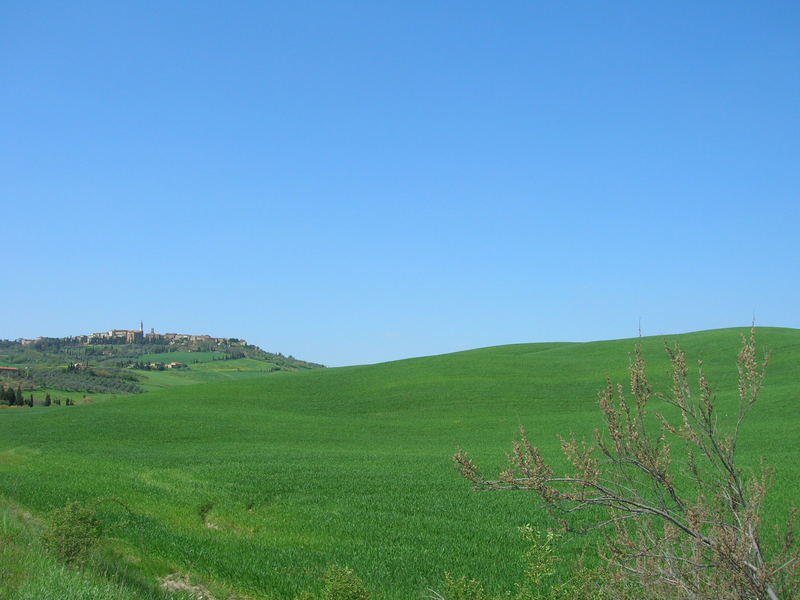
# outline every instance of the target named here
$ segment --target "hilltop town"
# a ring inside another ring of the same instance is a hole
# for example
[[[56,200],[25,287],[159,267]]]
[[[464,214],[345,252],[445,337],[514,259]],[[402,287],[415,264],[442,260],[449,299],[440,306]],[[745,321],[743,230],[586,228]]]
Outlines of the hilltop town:
[[[90,365],[111,368],[148,369],[148,365],[194,363],[202,361],[204,354],[217,360],[253,359],[270,363],[277,370],[294,370],[320,367],[321,365],[297,359],[292,356],[269,352],[240,338],[216,337],[203,334],[175,333],[159,333],[152,329],[145,334],[144,323],[140,322],[139,329],[111,329],[107,331],[61,337],[40,336],[34,339],[0,340],[0,368],[4,368],[0,375],[9,375],[23,367],[48,365],[75,368],[84,368]],[[185,354],[185,360],[177,358]]]
[[[134,344],[148,343],[157,344],[177,345],[189,343],[203,343],[216,345],[222,347],[244,347],[248,345],[245,340],[237,338],[230,338],[214,337],[207,335],[202,335],[178,333],[158,333],[152,328],[145,335],[143,320],[139,329],[113,329],[102,332],[57,338],[40,336],[34,339],[21,338],[15,341],[24,346],[29,346],[50,341],[58,341],[73,345],[86,345],[115,343]]]

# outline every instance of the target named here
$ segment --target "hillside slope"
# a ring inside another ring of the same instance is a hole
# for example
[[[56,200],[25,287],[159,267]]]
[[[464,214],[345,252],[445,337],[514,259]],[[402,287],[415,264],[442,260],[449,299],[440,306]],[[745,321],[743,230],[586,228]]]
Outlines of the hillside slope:
[[[560,434],[590,435],[599,422],[595,396],[607,377],[625,383],[628,352],[641,340],[656,389],[667,382],[663,337],[588,343],[519,344],[367,366],[314,370],[232,382],[190,385],[89,406],[0,410],[0,494],[39,515],[71,499],[121,498],[133,512],[132,517],[110,502],[99,507],[102,519],[113,531],[115,550],[154,579],[172,572],[186,573],[210,586],[258,597],[290,598],[300,590],[318,586],[318,574],[330,562],[352,566],[379,598],[408,598],[440,584],[444,572],[480,578],[493,593],[509,588],[520,577],[524,547],[515,528],[528,522],[544,528],[551,524],[530,496],[523,493],[474,494],[454,470],[450,458],[457,447],[464,447],[488,470],[500,467],[519,423],[547,455],[557,456]],[[775,468],[777,483],[770,497],[769,511],[779,515],[798,494],[800,420],[800,330],[760,328],[759,347],[774,352],[764,394],[742,433],[741,454],[744,464],[755,465],[762,456]],[[743,328],[676,335],[692,363],[702,357],[713,386],[718,389],[722,418],[735,401],[736,357]],[[580,546],[576,542],[563,550],[569,558]]]

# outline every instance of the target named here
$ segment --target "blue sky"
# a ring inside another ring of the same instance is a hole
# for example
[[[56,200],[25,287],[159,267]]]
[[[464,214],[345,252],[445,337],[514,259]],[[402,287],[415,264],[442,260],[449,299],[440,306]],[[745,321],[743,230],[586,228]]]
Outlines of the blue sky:
[[[324,2],[284,3],[10,2],[0,5],[0,179],[4,249],[0,338],[64,335],[133,326],[245,338],[266,348],[331,365],[364,363],[514,342],[594,340],[636,336],[640,316],[644,335],[749,324],[798,327],[800,186],[800,5],[794,2]]]

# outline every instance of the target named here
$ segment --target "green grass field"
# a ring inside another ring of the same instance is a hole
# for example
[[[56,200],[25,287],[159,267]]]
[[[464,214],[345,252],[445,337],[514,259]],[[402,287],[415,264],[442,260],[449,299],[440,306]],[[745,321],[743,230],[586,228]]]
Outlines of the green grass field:
[[[607,377],[625,383],[628,357],[636,339],[582,344],[519,344],[368,366],[318,370],[236,380],[235,360],[195,364],[183,386],[69,409],[9,409],[0,411],[0,494],[37,518],[72,499],[90,502],[109,496],[121,499],[133,515],[108,502],[97,509],[112,534],[107,544],[135,570],[151,580],[175,572],[188,574],[211,588],[245,594],[251,598],[292,598],[298,591],[319,586],[318,574],[331,562],[353,567],[377,598],[413,598],[441,584],[444,572],[481,579],[491,593],[511,589],[522,575],[524,546],[516,527],[528,523],[544,528],[551,524],[529,494],[473,492],[454,470],[450,456],[461,446],[489,472],[498,470],[520,423],[548,456],[560,455],[558,434],[588,436],[600,422],[595,396]],[[800,330],[761,328],[758,345],[774,353],[763,396],[743,429],[740,448],[742,464],[754,467],[763,456],[776,473],[766,509],[776,519],[798,498],[800,469]],[[736,395],[736,357],[743,329],[727,329],[677,336],[692,364],[702,357],[719,400],[721,419],[732,418]],[[668,379],[662,338],[642,338],[654,386],[663,389]],[[566,543],[560,568],[567,572],[585,539]],[[24,589],[26,573],[6,585],[10,598],[28,598],[15,590]],[[203,372],[232,380],[192,385]],[[198,509],[208,502],[213,506],[203,520]]]

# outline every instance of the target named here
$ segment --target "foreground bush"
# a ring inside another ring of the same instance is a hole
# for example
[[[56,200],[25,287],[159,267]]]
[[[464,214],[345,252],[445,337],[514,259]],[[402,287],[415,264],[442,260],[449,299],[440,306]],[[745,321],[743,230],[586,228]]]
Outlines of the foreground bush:
[[[362,580],[348,567],[342,567],[333,565],[327,570],[323,578],[324,584],[322,595],[322,600],[369,600],[370,596],[364,585]]]
[[[54,510],[50,515],[49,524],[43,540],[45,547],[64,562],[71,563],[82,562],[99,540],[102,528],[94,510],[76,502],[72,502],[63,508]]]
[[[618,600],[624,596],[619,593],[624,586],[616,585],[614,590],[610,590],[610,573],[605,569],[589,569],[576,565],[569,577],[557,576],[555,565],[562,560],[558,555],[560,535],[552,531],[541,532],[528,525],[520,528],[521,535],[529,545],[525,558],[526,567],[522,581],[517,583],[514,589],[498,596],[492,596],[486,593],[483,585],[480,581],[463,577],[456,578],[446,573],[441,590],[432,590],[428,597],[432,600]]]
[[[363,582],[350,567],[331,565],[326,570],[322,576],[323,586],[321,593],[316,595],[308,591],[301,592],[294,600],[370,600],[370,595]]]

